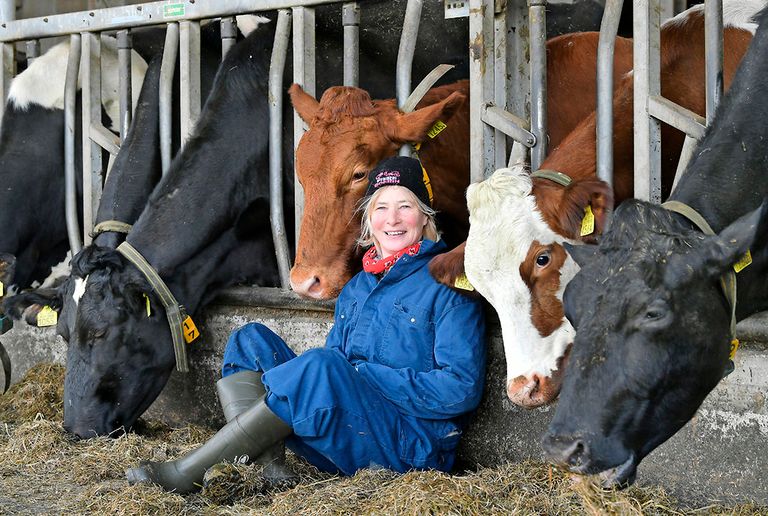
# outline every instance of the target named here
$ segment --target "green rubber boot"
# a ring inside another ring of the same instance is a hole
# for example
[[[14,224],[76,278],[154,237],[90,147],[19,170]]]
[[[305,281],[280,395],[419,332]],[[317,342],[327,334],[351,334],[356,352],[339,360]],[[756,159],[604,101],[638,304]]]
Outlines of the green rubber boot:
[[[166,462],[149,462],[125,471],[129,484],[144,483],[154,483],[169,491],[180,493],[189,493],[199,489],[206,470],[213,465],[223,461],[238,462],[247,462],[249,457],[258,457],[277,443],[282,441],[291,434],[293,429],[269,409],[262,397],[259,401],[227,424],[202,446],[174,461]]]
[[[238,372],[222,378],[216,384],[218,397],[223,410],[226,421],[228,422],[253,405],[256,401],[264,396],[266,391],[261,380],[263,372],[246,370]],[[262,474],[267,481],[275,487],[280,487],[284,488],[291,487],[297,483],[298,477],[286,466],[285,455],[285,444],[281,441],[268,449],[262,454],[254,459],[253,463],[265,465]]]

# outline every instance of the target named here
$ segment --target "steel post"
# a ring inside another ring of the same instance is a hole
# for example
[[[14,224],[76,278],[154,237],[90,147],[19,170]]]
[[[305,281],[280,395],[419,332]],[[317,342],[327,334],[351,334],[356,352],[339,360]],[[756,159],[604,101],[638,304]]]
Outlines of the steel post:
[[[91,243],[91,231],[94,226],[99,204],[101,198],[103,181],[102,172],[103,165],[101,147],[96,143],[99,139],[96,128],[102,128],[101,65],[101,39],[98,34],[84,33],[81,36],[81,46],[80,75],[82,83],[81,91],[82,107],[81,119],[82,129],[82,140],[83,226],[83,241],[86,246]],[[130,84],[130,76],[127,83]]]
[[[67,67],[65,87],[64,109],[65,121],[64,143],[65,163],[65,217],[69,244],[73,256],[83,248],[78,225],[78,212],[76,174],[75,166],[76,96],[77,91],[81,49],[81,36],[73,33],[70,37],[70,46]]]
[[[358,2],[348,2],[343,4],[342,11],[342,19],[344,30],[344,71],[343,84],[346,86],[352,86],[357,87],[359,83],[359,28],[361,15],[360,12],[360,7]]]
[[[722,98],[724,85],[723,80],[723,19],[722,0],[705,0],[705,45],[706,67],[706,120],[707,126],[711,123],[715,115],[716,110]]]
[[[159,90],[159,115],[162,174],[166,175],[172,160],[172,140],[173,82],[179,43],[179,27],[177,23],[169,23],[167,27],[161,67]]]
[[[547,71],[546,48],[546,0],[529,0],[530,54],[531,92],[531,132],[536,136],[536,144],[531,150],[531,170],[537,170],[547,155],[547,128],[546,123],[547,101],[547,86],[546,77]]]
[[[222,61],[228,52],[236,42],[237,30],[236,22],[234,17],[223,17],[220,21],[220,31],[222,43]]]
[[[40,41],[37,39],[26,41],[26,48],[27,66],[31,65],[32,62],[40,56]]]
[[[121,143],[124,141],[131,123],[132,113],[132,81],[131,72],[132,38],[129,30],[125,29],[117,32],[117,40],[119,76],[119,112],[120,119],[119,123],[120,139]]]
[[[285,229],[282,193],[282,131],[283,77],[289,42],[291,27],[291,10],[283,9],[279,11],[270,65],[269,80],[270,121],[269,126],[270,202],[270,219],[277,258],[278,266],[282,287],[286,289],[290,288],[290,270],[291,266],[290,253]]]
[[[472,86],[470,90],[470,182],[476,182],[481,181],[493,172],[495,141],[495,132],[493,128],[483,122],[483,115],[487,102],[494,97],[493,52],[493,41],[494,25],[493,21],[494,5],[493,0],[470,0],[469,30],[470,72],[470,82]]]
[[[613,58],[617,33],[624,0],[607,0],[601,24],[598,48],[597,73],[597,177],[613,187]]]
[[[182,21],[179,26],[180,30],[179,56],[180,72],[180,120],[181,142],[182,146],[188,140],[200,115],[201,109],[200,64],[200,23],[196,21]]]
[[[396,68],[396,94],[398,107],[402,107],[405,102],[411,93],[412,65],[418,33],[423,2],[422,0],[408,0],[405,15],[398,52]],[[407,144],[401,147],[399,154],[402,156],[411,156],[411,146]]]

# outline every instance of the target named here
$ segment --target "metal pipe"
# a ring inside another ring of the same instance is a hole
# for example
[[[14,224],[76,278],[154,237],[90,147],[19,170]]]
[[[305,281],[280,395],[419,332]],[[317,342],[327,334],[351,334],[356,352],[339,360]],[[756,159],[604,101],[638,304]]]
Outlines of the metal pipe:
[[[236,22],[234,17],[222,17],[220,23],[220,29],[222,44],[222,61],[228,52],[236,42],[237,30]]]
[[[2,119],[11,82],[16,70],[15,61],[15,46],[11,44],[0,44],[0,119]],[[0,0],[0,26],[4,27],[16,20],[16,4],[15,0]]]
[[[301,86],[308,95],[316,96],[315,73],[315,12],[313,8],[303,7],[293,8],[293,81]],[[295,243],[298,248],[301,226],[304,210],[304,192],[300,182],[294,173],[294,203],[295,225]],[[295,150],[308,126],[298,115],[294,110],[293,120],[294,124],[293,142]]]
[[[81,44],[81,36],[73,33],[70,37],[70,43],[65,86],[65,108],[64,112],[65,120],[64,148],[65,154],[65,215],[67,231],[71,251],[73,257],[82,247],[78,222],[77,187],[75,165],[75,145],[76,97],[80,62]]]
[[[469,22],[470,84],[471,84],[469,100],[470,112],[470,182],[480,182],[493,172],[495,141],[495,132],[491,127],[484,123],[482,119],[484,106],[494,97],[493,54],[493,48],[492,44],[494,29],[493,19],[494,5],[494,0],[470,0],[469,7]]]
[[[396,68],[396,93],[398,105],[401,109],[411,92],[411,85],[412,65],[418,33],[422,8],[423,0],[408,0],[406,8],[405,15],[398,52]],[[398,153],[402,156],[411,156],[411,145],[403,145]]]
[[[160,139],[162,174],[166,174],[170,166],[172,159],[172,108],[173,80],[178,50],[179,38],[179,27],[177,23],[168,23],[167,28],[160,75],[159,94],[159,113]]]
[[[648,114],[649,97],[660,95],[659,21],[658,0],[634,0],[633,5],[633,70],[634,90],[633,95],[634,137],[634,194],[636,198],[660,203],[661,193],[660,123]]]
[[[352,86],[357,87],[359,83],[359,29],[361,14],[358,2],[348,2],[343,4],[342,11],[342,20],[344,28],[344,71],[343,84],[346,86]]]
[[[705,0],[705,45],[706,67],[706,122],[708,126],[712,121],[723,94],[723,21],[722,0]]]
[[[482,121],[487,124],[506,135],[511,137],[526,147],[533,147],[536,143],[536,139],[534,134],[526,129],[529,125],[527,121],[518,117],[513,114],[493,105],[486,105],[483,109]]]
[[[81,36],[81,55],[79,77],[81,82],[82,162],[82,211],[83,245],[89,245],[91,241],[91,234],[101,198],[103,181],[103,167],[102,150],[95,142],[94,134],[92,131],[93,125],[102,125],[101,65],[101,56],[102,41],[99,34],[84,32]]]
[[[661,96],[657,95],[649,97],[648,102],[648,111],[651,116],[668,124],[684,132],[688,135],[694,138],[699,139],[703,137],[705,130],[705,119],[696,113],[685,108]]]
[[[597,177],[613,187],[613,58],[617,33],[624,0],[607,0],[601,23],[598,49],[597,74]]]
[[[132,115],[132,83],[131,68],[132,38],[129,29],[118,31],[117,35],[119,90],[119,112],[120,120],[119,124],[120,136],[120,142],[123,142],[130,127]]]
[[[530,61],[531,85],[531,132],[536,136],[536,145],[531,148],[531,170],[537,170],[547,155],[547,128],[546,124],[547,102],[547,85],[546,76],[547,72],[546,49],[546,0],[529,0]]]
[[[679,160],[671,190],[673,193],[679,181],[686,169],[688,164],[693,156],[695,150],[698,143],[697,139],[690,136],[686,135]]]
[[[286,289],[290,288],[290,254],[284,222],[282,178],[282,118],[283,96],[283,77],[289,42],[292,14],[290,10],[284,9],[279,11],[270,65],[269,78],[270,121],[269,126],[270,202],[270,219],[277,258],[278,266],[282,287]]]
[[[185,20],[199,20],[217,18],[251,12],[262,12],[299,6],[308,6],[337,3],[339,0],[257,0],[191,1],[175,2],[160,1],[70,13],[20,20],[0,26],[0,42],[14,41],[56,36],[64,36],[74,32],[88,31],[93,32],[114,31],[126,28],[135,28]]]
[[[27,65],[29,66],[36,59],[40,56],[40,41],[37,39],[26,41],[26,49]]]
[[[185,143],[191,135],[201,112],[200,60],[200,47],[201,43],[200,26],[199,21],[182,21],[179,25],[179,48],[180,103],[180,119],[181,145]]]
[[[499,13],[495,13],[494,18],[494,104],[503,109],[507,109],[508,88],[507,71],[507,10],[505,6]],[[507,157],[507,139],[505,134],[500,129],[496,128],[495,137],[495,147],[494,152],[495,156],[494,169],[506,167]]]

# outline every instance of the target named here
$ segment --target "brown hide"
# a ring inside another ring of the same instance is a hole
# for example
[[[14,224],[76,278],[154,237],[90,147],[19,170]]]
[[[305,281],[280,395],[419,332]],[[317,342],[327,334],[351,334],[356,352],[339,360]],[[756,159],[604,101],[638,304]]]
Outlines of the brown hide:
[[[661,34],[661,91],[663,96],[703,116],[706,108],[704,44],[704,21],[702,13],[692,13],[685,22],[663,27]],[[627,76],[621,82],[614,96],[613,106],[614,118],[614,200],[618,203],[633,196],[634,166],[633,157],[633,76]],[[596,176],[596,115],[592,112],[547,158],[540,168],[559,170],[575,180],[594,180]],[[539,208],[549,226],[558,233],[569,238],[577,238],[586,203],[563,203],[568,191],[548,180],[535,179],[533,190]],[[684,139],[684,133],[663,124],[662,129],[662,195],[665,199],[669,195]],[[748,31],[730,28],[724,31],[724,77],[727,89],[752,37]]]
[[[309,128],[299,143],[296,156],[296,174],[305,191],[305,203],[295,264],[291,272],[291,283],[294,290],[303,296],[321,299],[335,298],[357,268],[359,255],[355,242],[360,232],[360,216],[357,209],[367,187],[367,174],[381,159],[396,155],[402,144],[423,142],[419,155],[430,177],[434,193],[434,208],[452,222],[440,228],[457,242],[466,237],[469,221],[463,194],[469,182],[468,145],[469,139],[468,80],[430,90],[412,113],[404,114],[397,109],[395,99],[372,101],[367,93],[359,88],[337,87],[328,89],[318,103],[294,84],[289,91],[294,106]],[[433,139],[427,137],[427,133],[439,119],[448,126]]]
[[[548,146],[554,149],[586,117],[596,109],[596,64],[599,33],[595,32],[566,34],[547,40],[547,94],[548,110],[547,114]],[[464,274],[464,244],[450,251],[434,258],[429,265],[431,273],[436,280],[449,286],[453,286],[457,277]],[[632,69],[632,39],[617,37],[614,51],[613,84],[616,90],[625,74]]]

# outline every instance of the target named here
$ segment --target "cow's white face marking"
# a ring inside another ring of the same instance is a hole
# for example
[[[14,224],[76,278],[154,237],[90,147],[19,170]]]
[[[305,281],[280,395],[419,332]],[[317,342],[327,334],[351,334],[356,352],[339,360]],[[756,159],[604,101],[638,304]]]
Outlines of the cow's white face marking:
[[[573,339],[576,332],[564,316],[555,331],[543,337],[532,322],[532,293],[522,278],[520,268],[533,242],[537,241],[542,244],[561,243],[568,240],[553,232],[543,219],[531,194],[532,185],[529,172],[521,166],[498,170],[487,180],[469,186],[467,197],[470,219],[470,229],[465,252],[466,274],[473,285],[495,308],[500,318],[507,365],[508,380],[537,373],[548,377],[557,367],[557,362]],[[556,296],[561,301],[565,286],[579,269],[569,255],[560,270],[560,285]]]
[[[75,279],[75,286],[72,297],[76,305],[78,305],[80,300],[84,293],[86,289],[87,279],[88,281],[88,275],[84,278],[79,278],[79,277]]]
[[[24,110],[31,104],[36,104],[49,109],[64,109],[64,92],[70,43],[66,41],[53,47],[37,59],[23,72],[13,79],[9,91],[9,100],[17,109]],[[101,87],[102,105],[113,123],[111,129],[117,130],[119,126],[119,87],[117,45],[115,38],[105,37],[102,41],[101,49],[102,63],[102,83]],[[147,64],[136,52],[132,51],[132,85],[133,109],[136,105],[147,68]],[[81,75],[78,80],[78,90],[82,82],[82,66]]]
[[[246,37],[260,26],[270,22],[269,18],[256,15],[237,15],[236,20],[237,26],[241,33]]]
[[[70,264],[71,258],[71,251],[68,251],[64,259],[58,264],[53,267],[48,277],[44,280],[40,286],[40,288],[49,288],[58,284],[60,280],[70,275],[71,268]]]

